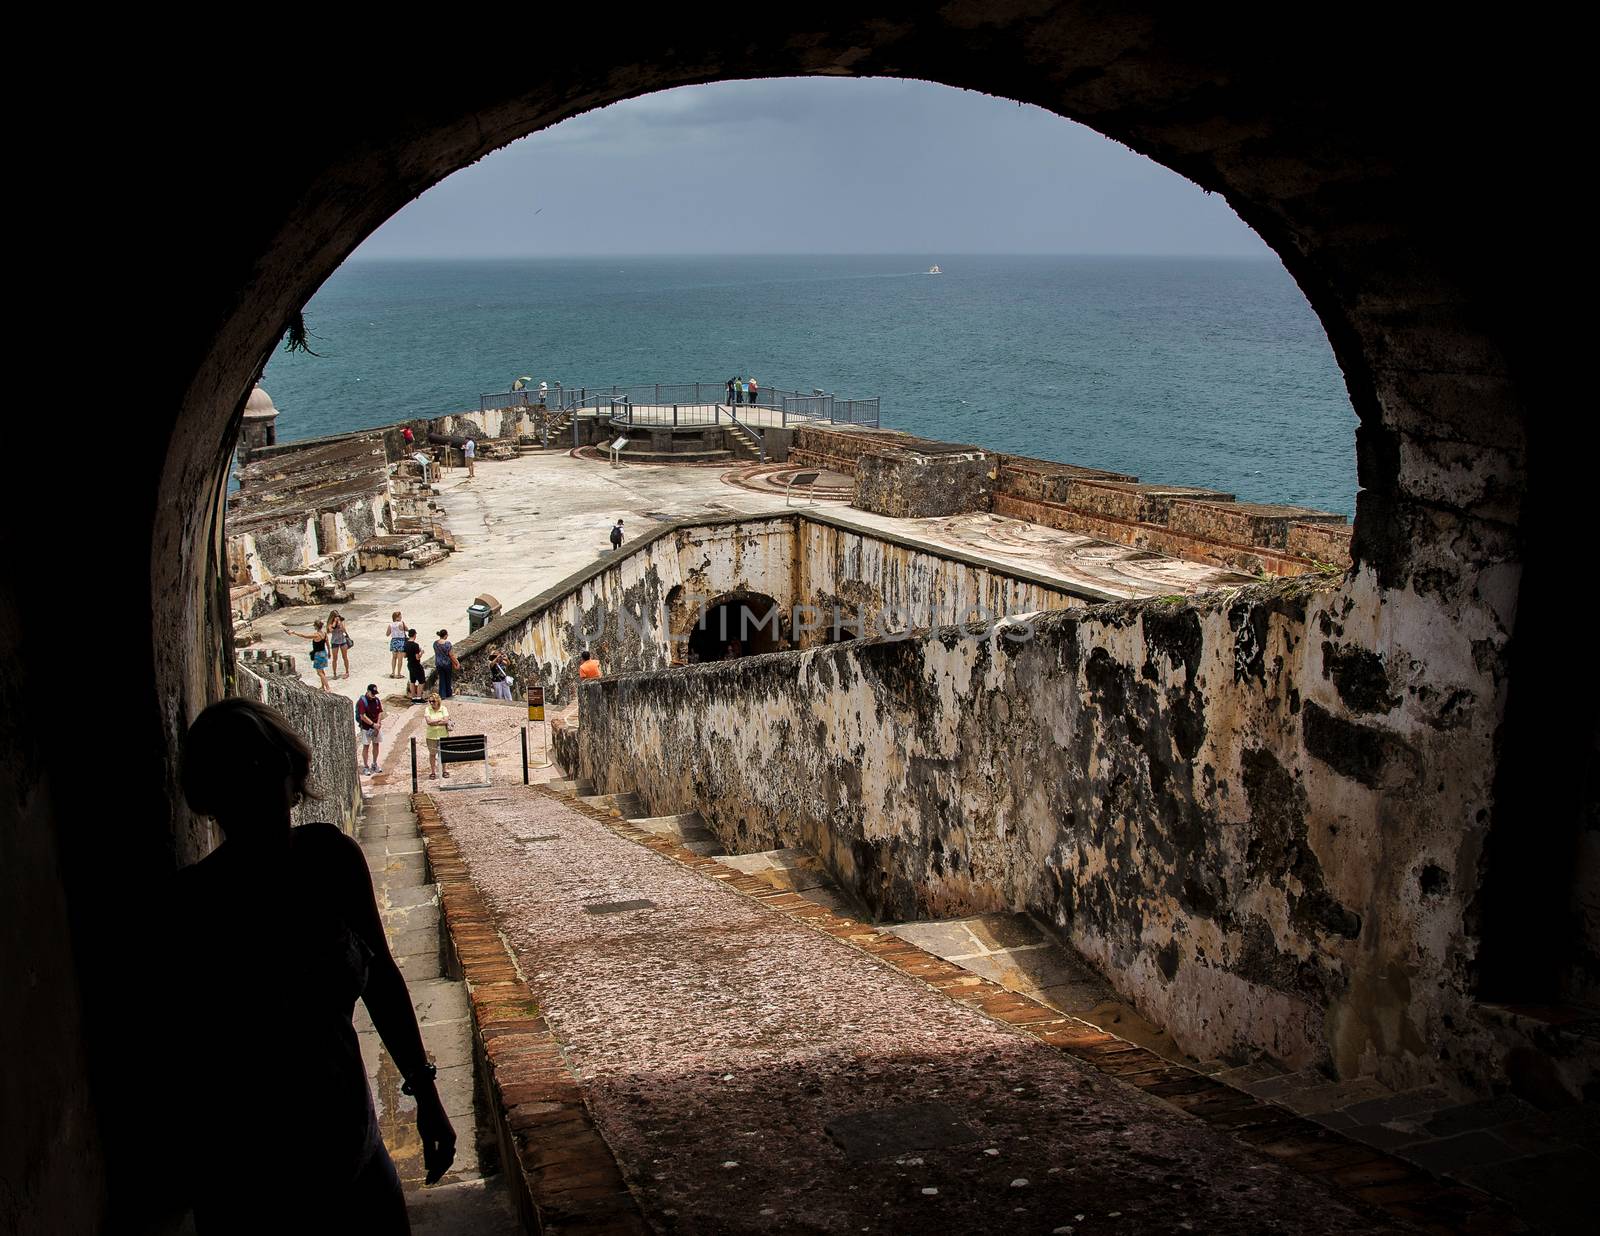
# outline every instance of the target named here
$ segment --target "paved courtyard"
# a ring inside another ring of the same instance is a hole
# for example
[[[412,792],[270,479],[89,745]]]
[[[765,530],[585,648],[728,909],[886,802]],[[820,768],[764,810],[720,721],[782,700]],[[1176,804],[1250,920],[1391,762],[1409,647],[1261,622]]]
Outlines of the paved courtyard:
[[[315,685],[307,641],[287,635],[285,626],[302,630],[337,607],[357,641],[350,655],[351,676],[330,682],[330,687],[354,700],[370,681],[390,690],[387,628],[392,612],[400,609],[426,649],[442,626],[457,639],[468,634],[466,609],[481,592],[495,596],[507,610],[611,552],[607,537],[614,520],[622,518],[630,540],[665,522],[685,517],[786,509],[782,493],[758,493],[725,479],[740,469],[639,465],[618,467],[550,450],[501,461],[480,460],[474,479],[456,467],[440,480],[438,498],[459,549],[442,561],[421,569],[364,573],[347,581],[354,598],[336,606],[279,608],[262,615],[244,628],[259,640],[255,647],[295,655],[302,680]],[[871,514],[830,500],[820,508],[867,529],[889,532],[937,548],[985,558],[1007,567],[1090,587],[1115,599],[1167,594],[1238,583],[1241,578],[1220,569],[984,513],[914,521]]]

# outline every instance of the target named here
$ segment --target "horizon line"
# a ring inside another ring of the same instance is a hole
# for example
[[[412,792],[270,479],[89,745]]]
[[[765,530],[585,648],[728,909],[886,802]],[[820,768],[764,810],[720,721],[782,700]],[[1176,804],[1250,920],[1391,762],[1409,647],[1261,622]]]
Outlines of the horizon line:
[[[1000,257],[1050,258],[1067,257],[1090,258],[1152,258],[1220,260],[1254,260],[1279,259],[1275,251],[1258,253],[1122,251],[984,251],[954,252],[944,255],[930,251],[834,251],[654,252],[530,253],[475,254],[467,253],[403,254],[351,254],[340,265],[374,261],[496,261],[519,260],[708,258],[807,257],[816,258],[859,257],[907,258],[947,261],[952,259]]]

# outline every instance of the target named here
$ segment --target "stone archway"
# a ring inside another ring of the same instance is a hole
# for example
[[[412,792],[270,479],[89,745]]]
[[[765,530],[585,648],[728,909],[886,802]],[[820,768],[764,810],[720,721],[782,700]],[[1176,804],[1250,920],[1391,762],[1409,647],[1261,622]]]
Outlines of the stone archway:
[[[748,592],[735,592],[721,595],[705,603],[685,637],[691,661],[702,663],[783,650],[787,645],[789,622],[774,599],[763,594]]]
[[[1430,14],[1301,30],[1213,12],[960,0],[934,10],[906,3],[812,7],[802,16],[709,8],[618,22],[581,11],[540,21],[537,71],[513,72],[439,47],[419,66],[413,53],[323,35],[315,74],[303,46],[258,38],[250,60],[145,57],[114,111],[81,122],[118,149],[94,182],[144,187],[108,206],[103,193],[66,194],[65,216],[119,246],[113,261],[139,289],[141,321],[162,324],[156,347],[139,331],[97,369],[139,376],[138,414],[97,497],[135,551],[104,556],[95,587],[119,600],[123,731],[94,779],[76,770],[76,754],[33,739],[13,744],[5,765],[20,840],[0,884],[18,939],[40,938],[36,953],[7,959],[44,980],[3,984],[31,994],[5,1018],[55,1046],[61,1070],[18,1077],[16,1127],[45,1157],[29,1167],[21,1218],[105,1204],[126,1217],[158,1210],[137,1075],[152,1046],[121,1014],[138,1002],[137,976],[98,945],[135,929],[152,880],[203,851],[208,835],[177,805],[174,743],[189,717],[222,689],[229,629],[220,548],[221,494],[231,442],[253,379],[293,313],[370,232],[425,188],[512,139],[590,108],[670,86],[750,75],[886,75],[924,78],[1030,102],[1085,123],[1220,193],[1277,250],[1326,326],[1358,412],[1359,496],[1345,638],[1379,659],[1406,695],[1391,724],[1443,736],[1438,796],[1389,810],[1379,822],[1373,898],[1412,905],[1419,863],[1446,864],[1469,921],[1428,920],[1415,952],[1481,978],[1498,993],[1539,997],[1571,961],[1545,948],[1569,919],[1558,877],[1572,870],[1591,728],[1570,683],[1567,569],[1554,544],[1579,502],[1552,391],[1561,366],[1542,314],[1556,277],[1498,239],[1547,229],[1537,186],[1564,143],[1531,76],[1550,72],[1543,49],[1514,31],[1451,29]],[[42,663],[18,658],[1,671],[7,697],[27,702],[31,733],[73,733],[73,703]],[[46,582],[8,578],[1,611],[18,647],[47,647],[60,612]],[[1375,1002],[1403,1020],[1407,976],[1373,981]],[[1490,829],[1493,819],[1538,801],[1540,828]]]

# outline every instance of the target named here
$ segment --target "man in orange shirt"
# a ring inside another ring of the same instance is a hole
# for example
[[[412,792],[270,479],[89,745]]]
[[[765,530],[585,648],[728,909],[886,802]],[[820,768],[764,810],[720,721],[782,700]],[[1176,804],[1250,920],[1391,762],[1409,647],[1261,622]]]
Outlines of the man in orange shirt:
[[[602,675],[600,663],[591,650],[585,648],[581,655],[581,661],[578,672],[580,679],[599,679]]]

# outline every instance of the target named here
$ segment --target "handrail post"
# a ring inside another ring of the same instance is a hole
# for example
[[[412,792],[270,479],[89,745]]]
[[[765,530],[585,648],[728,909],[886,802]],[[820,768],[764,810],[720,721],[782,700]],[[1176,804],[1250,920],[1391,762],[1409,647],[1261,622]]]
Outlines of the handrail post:
[[[674,427],[677,427],[679,422],[679,407],[675,402],[672,406],[673,410],[673,423]]]

